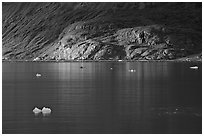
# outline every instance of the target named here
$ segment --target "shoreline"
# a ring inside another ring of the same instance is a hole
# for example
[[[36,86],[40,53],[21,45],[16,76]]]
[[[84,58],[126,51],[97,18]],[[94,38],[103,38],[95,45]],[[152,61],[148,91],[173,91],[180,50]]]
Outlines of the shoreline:
[[[40,60],[36,61],[28,60],[2,60],[2,62],[33,62],[37,63],[42,62],[52,62],[57,63],[72,62],[201,62],[202,64],[202,60],[58,60],[60,61],[52,60]]]

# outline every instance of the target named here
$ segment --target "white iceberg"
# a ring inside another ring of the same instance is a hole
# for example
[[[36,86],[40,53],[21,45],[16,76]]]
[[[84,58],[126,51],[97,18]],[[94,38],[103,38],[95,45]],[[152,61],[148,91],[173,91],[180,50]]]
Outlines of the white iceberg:
[[[189,67],[192,69],[198,69],[198,66],[191,66],[193,67]]]
[[[38,73],[37,72],[36,77],[41,77],[41,75],[42,74]]]
[[[33,109],[33,111],[35,114],[39,114],[42,110],[36,107]]]
[[[43,107],[42,112],[44,114],[50,114],[51,113],[51,109],[49,108]]]
[[[130,70],[128,71],[130,72],[136,72],[136,70],[132,69]]]

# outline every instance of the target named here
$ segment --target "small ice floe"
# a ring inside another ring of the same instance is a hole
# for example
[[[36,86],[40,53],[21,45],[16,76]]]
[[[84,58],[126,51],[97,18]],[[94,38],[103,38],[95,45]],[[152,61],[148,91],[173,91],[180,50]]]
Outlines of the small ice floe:
[[[42,110],[36,107],[33,109],[33,112],[36,116],[40,114],[41,112],[43,115],[44,116],[49,116],[51,113],[51,109],[49,108],[43,107]]]
[[[202,117],[202,109],[200,109],[189,107],[168,107],[164,108],[166,107],[162,107],[160,108],[152,108],[150,112],[151,112],[152,115],[157,116],[164,116],[162,117],[167,116],[165,117],[169,116],[168,117],[185,116],[191,116]]]
[[[190,69],[198,69],[198,66],[191,66]]]
[[[79,67],[82,69],[85,67],[81,66]]]
[[[136,72],[136,70],[132,69],[130,70],[128,71],[130,72]]]
[[[37,72],[36,77],[41,77],[41,75],[42,74],[38,73]]]
[[[43,107],[42,112],[44,114],[50,114],[51,113],[51,109],[49,108]]]
[[[33,109],[33,113],[36,114],[38,114],[42,112],[42,110],[36,107]]]

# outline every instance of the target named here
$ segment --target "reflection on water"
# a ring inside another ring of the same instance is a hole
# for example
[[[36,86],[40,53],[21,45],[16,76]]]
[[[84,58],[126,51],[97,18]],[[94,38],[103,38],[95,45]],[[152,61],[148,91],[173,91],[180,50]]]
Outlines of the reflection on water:
[[[31,62],[4,62],[3,65],[3,120],[3,133],[201,133],[202,115],[201,117],[202,99],[201,79],[202,79],[201,63],[196,64],[200,68],[197,70],[188,69],[193,63],[148,62],[83,62],[84,69],[79,68],[82,64],[78,62],[65,63]],[[52,113],[48,115],[39,114],[35,116],[32,111],[36,106],[42,109],[42,107],[51,107]],[[42,76],[37,78],[35,73],[41,73]],[[136,72],[129,72],[132,68]]]

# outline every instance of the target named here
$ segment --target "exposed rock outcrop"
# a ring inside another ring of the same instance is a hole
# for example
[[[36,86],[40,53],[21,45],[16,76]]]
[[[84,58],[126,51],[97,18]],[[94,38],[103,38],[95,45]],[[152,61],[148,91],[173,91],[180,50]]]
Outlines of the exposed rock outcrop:
[[[202,28],[201,24],[202,20],[201,14],[202,12],[201,3],[117,3],[3,3],[3,34],[2,32],[3,56],[3,60],[32,60],[36,61],[41,60],[121,60],[169,60],[176,59],[199,53],[201,52],[202,46]]]

